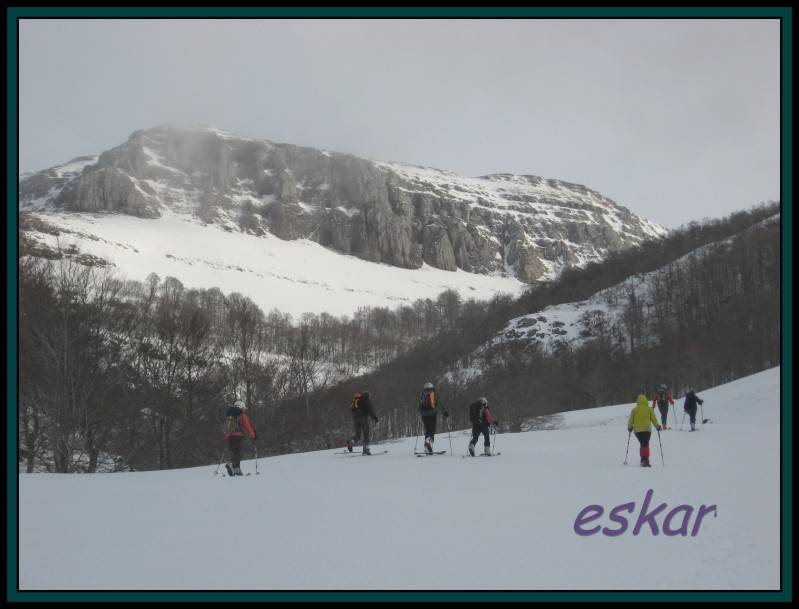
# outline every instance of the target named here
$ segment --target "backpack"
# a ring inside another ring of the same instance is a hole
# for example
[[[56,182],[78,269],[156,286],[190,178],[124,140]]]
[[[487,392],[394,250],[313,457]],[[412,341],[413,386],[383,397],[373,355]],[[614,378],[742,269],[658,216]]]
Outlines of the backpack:
[[[351,404],[351,411],[357,411],[360,407],[360,400],[362,396],[360,393],[355,393],[352,399]]]
[[[483,415],[484,407],[481,402],[474,402],[470,407],[470,419],[473,423],[478,422],[483,422]]]
[[[422,408],[425,410],[430,410],[436,408],[436,395],[434,390],[430,392],[424,392],[422,396]]]
[[[241,411],[238,407],[230,405],[227,409],[227,415],[225,421],[224,430],[226,434],[239,433],[243,433],[243,429],[241,425]]]

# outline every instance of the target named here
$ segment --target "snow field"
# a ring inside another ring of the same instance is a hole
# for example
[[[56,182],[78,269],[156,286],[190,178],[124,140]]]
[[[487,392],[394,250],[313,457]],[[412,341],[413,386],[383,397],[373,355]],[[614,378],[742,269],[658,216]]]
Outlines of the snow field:
[[[371,457],[333,455],[338,449],[259,459],[257,477],[253,459],[241,463],[253,475],[240,478],[215,477],[216,464],[183,470],[97,475],[20,474],[20,585],[23,590],[48,589],[631,589],[775,589],[779,587],[779,367],[710,390],[699,391],[709,423],[696,433],[674,430],[661,432],[665,468],[655,433],[651,443],[653,468],[638,468],[638,443],[631,438],[627,466],[622,465],[627,438],[626,418],[633,404],[562,413],[560,429],[495,436],[499,457],[462,459],[469,438],[464,431],[452,432],[453,455],[414,458],[414,437],[388,443],[389,454]],[[588,505],[602,505],[605,514],[589,526],[619,527],[607,517],[610,508],[635,501],[625,534],[578,536],[574,519]],[[716,515],[704,518],[696,536],[664,535],[664,515],[678,505],[717,506]],[[666,502],[667,508],[655,520],[660,532],[654,536],[647,524],[634,536],[633,528],[648,490],[653,490],[652,506]],[[445,424],[440,422],[435,447],[450,449]],[[502,404],[493,407],[501,421]]]

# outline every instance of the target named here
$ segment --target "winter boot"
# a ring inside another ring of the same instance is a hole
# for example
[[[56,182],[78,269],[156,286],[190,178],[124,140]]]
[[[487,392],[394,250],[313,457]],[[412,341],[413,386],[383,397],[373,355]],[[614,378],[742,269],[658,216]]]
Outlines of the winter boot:
[[[233,467],[234,474],[237,476],[243,476],[242,469],[241,471],[240,467],[235,467],[234,469]]]
[[[644,457],[646,458],[642,458],[641,462],[641,466],[644,467],[651,467],[651,465],[648,458]]]
[[[475,450],[474,452],[475,444],[471,443],[470,443],[468,447],[468,451],[471,456],[474,457],[475,455]]]
[[[365,455],[372,455],[368,446],[364,445],[362,454]]]
[[[432,454],[433,452],[432,443],[432,439],[430,438],[426,438],[425,443],[425,450],[428,454]]]
[[[348,438],[346,446],[348,451],[351,452],[353,451],[353,440]]]
[[[695,424],[693,423],[691,423],[691,427],[690,431],[695,431]]]
[[[483,455],[486,456],[491,456],[492,454],[490,445],[485,445],[484,448]]]

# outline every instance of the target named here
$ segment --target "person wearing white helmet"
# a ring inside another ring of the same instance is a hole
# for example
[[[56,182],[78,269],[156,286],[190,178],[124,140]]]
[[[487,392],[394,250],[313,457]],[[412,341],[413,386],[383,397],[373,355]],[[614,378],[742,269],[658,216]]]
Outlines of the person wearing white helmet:
[[[449,417],[448,411],[444,409],[441,401],[436,392],[432,382],[426,382],[419,400],[418,411],[423,421],[425,438],[424,445],[425,451],[429,454],[433,454],[433,445],[436,428],[437,418],[438,413],[440,410],[445,418]]]
[[[468,448],[468,451],[471,456],[475,456],[474,449],[481,433],[484,437],[484,455],[491,456],[490,435],[490,426],[499,424],[491,411],[486,397],[481,397],[470,405],[469,410],[470,420],[472,424],[472,438]]]
[[[654,409],[657,404],[661,417],[661,425],[664,430],[672,429],[667,424],[667,419],[669,404],[674,408],[674,401],[670,390],[666,384],[660,384],[653,395],[652,402],[652,408]]]
[[[257,437],[257,433],[253,428],[247,414],[247,407],[243,400],[237,399],[227,407],[224,429],[224,435],[227,441],[230,454],[230,461],[225,466],[227,471],[230,476],[239,476],[243,475],[240,467],[242,443],[245,431],[254,441]]]

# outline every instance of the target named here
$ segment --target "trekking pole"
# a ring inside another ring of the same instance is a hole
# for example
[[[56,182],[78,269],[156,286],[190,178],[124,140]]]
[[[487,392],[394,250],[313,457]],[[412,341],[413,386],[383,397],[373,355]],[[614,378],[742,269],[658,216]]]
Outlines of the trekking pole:
[[[493,445],[491,451],[492,456],[496,454],[496,431],[497,427],[495,423],[492,427],[493,427]]]
[[[680,430],[684,429],[683,428],[684,421],[685,419],[686,413],[685,410],[680,424]]]
[[[663,465],[664,466],[665,466],[665,462],[662,449],[662,445],[660,433],[660,432],[659,428],[657,431],[658,432],[658,436],[660,449]]]
[[[227,447],[225,447],[220,455],[217,468],[216,469],[214,474],[215,476],[219,474],[219,468],[221,465],[221,463],[225,454]]]
[[[627,466],[628,460],[628,455],[630,439],[632,433],[631,429],[629,432],[628,430],[628,437],[627,446],[625,454],[625,458],[623,464]]]
[[[700,413],[702,426],[702,430],[704,428],[704,424],[705,420],[704,417],[702,404],[700,404]]]
[[[260,473],[258,470],[258,457],[257,444],[257,440],[256,438],[253,442],[254,449],[255,455],[255,461],[256,475],[259,475]]]
[[[449,417],[446,417],[448,430],[448,435],[450,447],[450,451],[451,455],[453,454],[450,428]]]
[[[414,448],[414,453],[416,453],[417,449],[419,433],[419,429],[420,421],[417,417],[416,434],[416,436]]]

